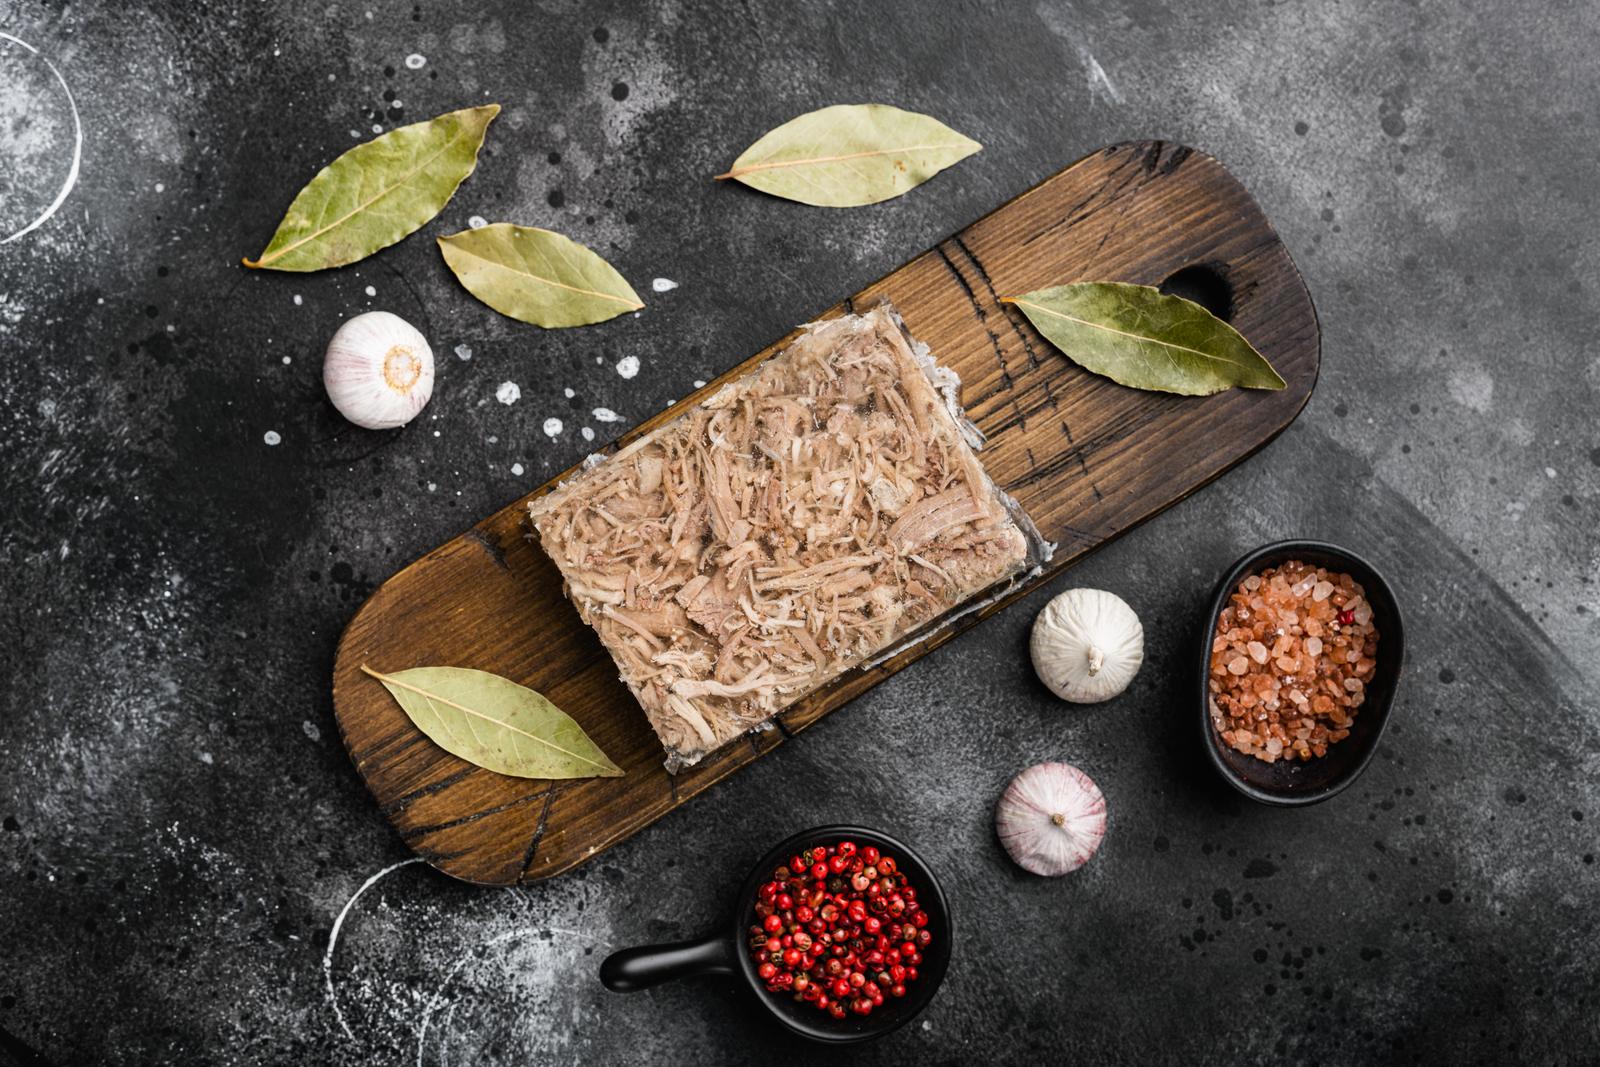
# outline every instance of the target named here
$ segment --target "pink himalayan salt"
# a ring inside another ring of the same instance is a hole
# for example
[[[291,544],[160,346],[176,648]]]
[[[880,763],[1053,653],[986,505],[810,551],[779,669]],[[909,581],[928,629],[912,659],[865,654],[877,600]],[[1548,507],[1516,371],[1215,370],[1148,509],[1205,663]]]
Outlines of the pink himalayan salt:
[[[1346,737],[1376,667],[1377,632],[1362,587],[1350,576],[1292,561],[1243,579],[1219,617],[1211,651],[1209,687],[1212,722],[1227,745],[1271,763],[1281,758],[1304,760],[1325,755],[1328,746]],[[1348,609],[1355,621],[1340,625],[1338,615]]]

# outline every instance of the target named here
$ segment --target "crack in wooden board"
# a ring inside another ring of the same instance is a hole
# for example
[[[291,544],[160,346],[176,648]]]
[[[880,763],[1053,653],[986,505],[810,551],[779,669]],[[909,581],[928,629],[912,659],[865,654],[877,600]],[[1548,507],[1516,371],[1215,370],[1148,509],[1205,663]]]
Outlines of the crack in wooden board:
[[[1290,258],[1251,196],[1214,159],[1181,146],[1141,141],[1098,151],[1030,190],[818,317],[892,298],[914,334],[959,375],[971,416],[990,436],[982,462],[1060,548],[1035,585],[1208,483],[1266,443],[1290,423],[1311,394],[1320,362],[1320,335],[1312,302]],[[333,672],[335,713],[344,742],[383,813],[419,855],[450,875],[477,883],[507,885],[561,874],[637,832],[917,659],[1012,602],[1024,587],[870,669],[852,672],[781,713],[775,732],[725,747],[675,777],[664,772],[660,744],[595,636],[562,595],[560,574],[527,535],[526,503],[554,486],[565,473],[389,578],[358,611],[342,636]],[[1091,277],[1156,285],[1179,269],[1202,264],[1220,269],[1233,294],[1233,320],[1290,384],[1280,392],[1233,390],[1203,399],[1140,393],[1082,371],[997,298]],[[385,690],[358,671],[364,661],[382,670],[436,662],[493,671],[539,690],[574,717],[626,772],[625,776],[552,783],[501,776],[472,766],[426,742]],[[629,431],[607,451],[652,430],[789,343],[792,333],[673,407]]]

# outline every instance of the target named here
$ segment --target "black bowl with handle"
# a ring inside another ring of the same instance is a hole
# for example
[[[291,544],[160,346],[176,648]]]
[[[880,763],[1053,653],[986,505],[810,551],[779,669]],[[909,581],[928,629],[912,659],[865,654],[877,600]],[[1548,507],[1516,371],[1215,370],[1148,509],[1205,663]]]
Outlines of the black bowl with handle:
[[[1212,765],[1233,788],[1258,802],[1283,807],[1303,806],[1326,800],[1348,787],[1372,760],[1388,721],[1402,669],[1406,645],[1400,607],[1391,587],[1371,563],[1350,550],[1321,541],[1291,540],[1268,544],[1240,558],[1221,580],[1208,610],[1199,649],[1198,709],[1203,747]],[[1373,622],[1378,634],[1375,673],[1365,687],[1366,697],[1354,714],[1349,736],[1328,746],[1326,755],[1305,761],[1283,759],[1270,763],[1238,751],[1223,741],[1210,715],[1210,655],[1219,617],[1239,583],[1247,576],[1295,560],[1336,573],[1348,573],[1361,586],[1373,612]]]
[[[758,1007],[791,1031],[814,1041],[837,1045],[868,1041],[895,1030],[920,1013],[932,1000],[946,974],[952,948],[953,927],[948,902],[931,869],[912,848],[889,835],[860,826],[821,826],[795,834],[777,845],[755,864],[740,889],[731,923],[700,938],[677,943],[629,948],[612,954],[600,966],[601,983],[614,992],[635,992],[665,981],[698,975],[737,975]],[[755,905],[760,886],[771,879],[773,870],[796,854],[818,845],[832,845],[847,840],[876,847],[896,860],[916,894],[917,905],[928,915],[932,941],[923,952],[917,980],[906,984],[906,996],[886,1000],[869,1015],[837,1019],[807,1002],[795,1002],[792,994],[769,992],[757,973],[758,964],[747,947],[748,929],[756,924]]]

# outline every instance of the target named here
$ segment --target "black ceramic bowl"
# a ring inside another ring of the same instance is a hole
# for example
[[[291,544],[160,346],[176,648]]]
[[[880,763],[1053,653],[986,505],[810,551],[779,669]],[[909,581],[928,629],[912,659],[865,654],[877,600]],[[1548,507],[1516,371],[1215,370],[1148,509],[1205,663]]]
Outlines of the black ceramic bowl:
[[[911,847],[881,832],[855,826],[824,826],[798,833],[774,847],[755,864],[741,887],[731,923],[699,939],[664,945],[636,947],[612,954],[601,964],[600,979],[607,988],[616,992],[634,992],[670,979],[707,974],[738,975],[755,1003],[792,1032],[821,1043],[846,1044],[867,1041],[890,1032],[914,1018],[933,998],[947,971],[952,945],[952,923],[948,902],[930,868]],[[749,927],[755,924],[754,906],[759,888],[791,856],[811,847],[843,840],[874,846],[894,857],[916,891],[918,905],[928,914],[933,940],[924,952],[917,981],[908,984],[905,998],[889,999],[869,1016],[848,1015],[841,1020],[787,995],[768,992],[757,974],[757,964],[745,944]]]
[[[1345,549],[1318,541],[1283,541],[1264,546],[1238,560],[1221,581],[1209,607],[1200,644],[1197,710],[1206,754],[1225,780],[1242,794],[1263,803],[1280,806],[1302,806],[1328,799],[1343,790],[1365,769],[1375,753],[1387,723],[1402,668],[1405,644],[1401,612],[1391,587],[1368,561]],[[1350,575],[1363,587],[1378,634],[1376,669],[1347,737],[1329,746],[1326,755],[1306,761],[1285,760],[1269,763],[1233,749],[1222,740],[1210,717],[1208,684],[1211,646],[1219,616],[1232,592],[1246,576],[1294,560]]]

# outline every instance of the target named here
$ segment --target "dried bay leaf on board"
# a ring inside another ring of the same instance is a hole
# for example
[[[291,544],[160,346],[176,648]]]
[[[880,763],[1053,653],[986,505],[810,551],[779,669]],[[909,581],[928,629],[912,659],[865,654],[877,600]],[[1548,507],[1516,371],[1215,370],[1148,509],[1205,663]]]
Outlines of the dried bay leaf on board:
[[[472,173],[489,124],[501,109],[497,103],[450,112],[427,121],[397,128],[347,151],[322,170],[298,193],[266,248],[256,260],[244,259],[246,267],[302,272],[351,264],[404,238],[438,215],[463,180]]]
[[[1081,282],[1039,290],[1000,301],[1018,306],[1043,336],[1083,368],[1134,388],[1190,395],[1207,395],[1235,386],[1275,390],[1285,388],[1285,382],[1239,332],[1200,305],[1147,286],[1110,282]]]
[[[465,288],[481,301],[505,315],[550,329],[597,323],[645,306],[630,285],[609,263],[587,247],[553,231],[499,223],[439,238],[440,249],[448,265]]]
[[[718,179],[734,179],[766,193],[816,206],[845,207],[872,204],[901,195],[983,147],[931,117],[882,104],[835,105],[798,116],[761,137]]]
[[[455,667],[422,667],[383,675],[363,664],[360,669],[383,684],[418,728],[442,748],[478,766],[507,775],[530,778],[568,779],[597,776],[614,777],[623,775],[573,719],[535,691],[488,672]]]

